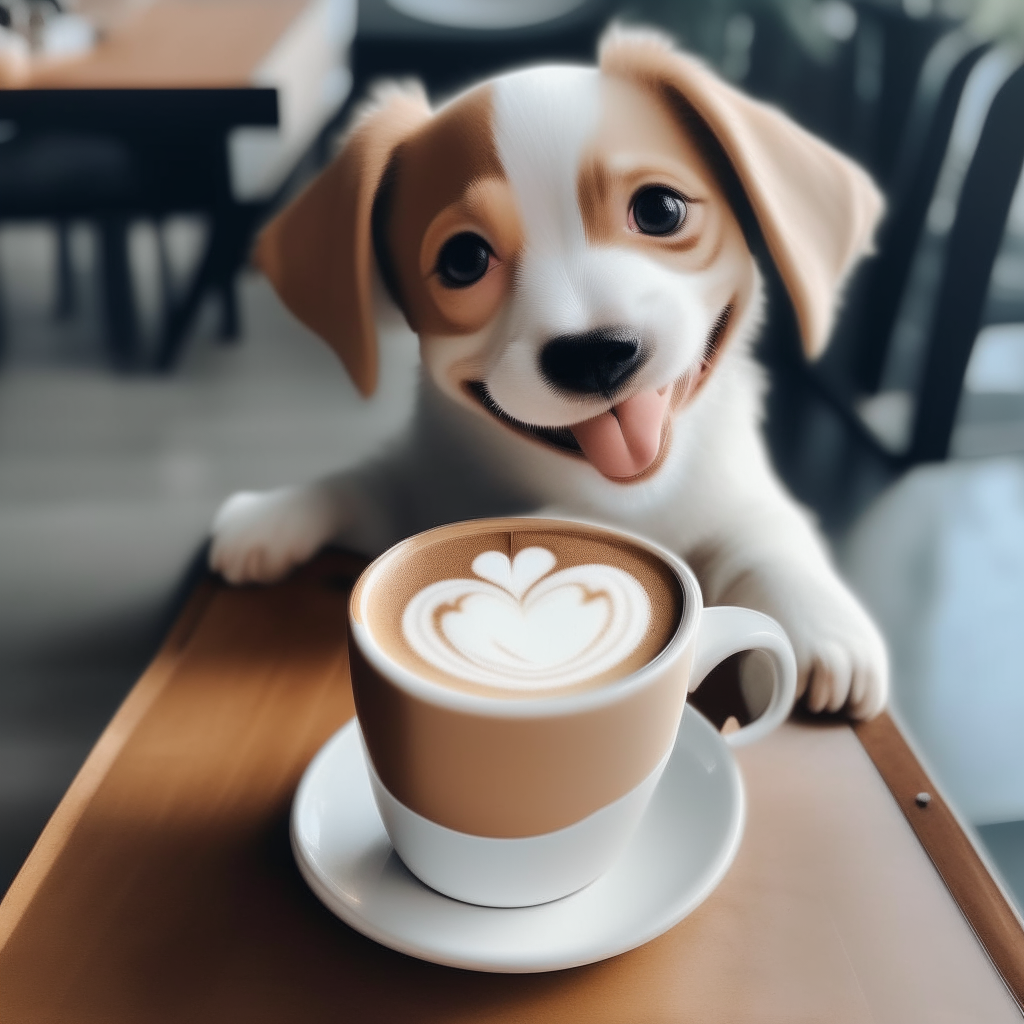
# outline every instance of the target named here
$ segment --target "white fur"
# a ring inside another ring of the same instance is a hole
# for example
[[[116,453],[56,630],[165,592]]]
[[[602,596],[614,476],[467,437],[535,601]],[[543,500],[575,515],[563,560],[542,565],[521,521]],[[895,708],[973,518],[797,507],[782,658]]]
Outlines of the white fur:
[[[547,253],[567,255],[567,247],[578,248],[585,244],[583,225],[576,198],[576,175],[583,150],[597,128],[600,111],[599,74],[596,68],[552,66],[516,72],[496,79],[493,86],[494,142],[508,179],[519,200],[520,215],[529,245]]]
[[[496,147],[521,212],[525,241],[513,296],[502,319],[491,326],[485,380],[492,398],[507,412],[523,422],[547,426],[567,426],[606,411],[608,403],[600,397],[568,399],[549,388],[539,372],[538,352],[554,336],[579,333],[608,324],[629,324],[637,328],[644,346],[652,354],[630,386],[637,393],[674,382],[699,354],[718,310],[708,308],[701,297],[708,290],[698,274],[684,279],[656,261],[626,249],[588,246],[576,195],[577,172],[585,146],[596,131],[600,110],[600,74],[594,68],[548,67],[497,78],[494,87],[494,130]]]
[[[763,378],[749,351],[761,319],[760,281],[756,300],[732,328],[732,337],[698,396],[674,416],[672,445],[660,470],[628,486],[605,479],[590,465],[523,438],[479,409],[451,383],[445,368],[466,352],[483,353],[487,388],[501,407],[522,421],[546,426],[569,425],[608,409],[601,399],[567,400],[543,385],[537,367],[537,351],[554,334],[576,332],[611,322],[635,326],[652,354],[635,381],[636,392],[670,383],[697,360],[717,311],[706,307],[706,282],[681,276],[636,253],[587,246],[574,193],[580,154],[598,119],[600,75],[592,69],[560,68],[521,72],[496,81],[495,132],[498,148],[523,212],[526,246],[513,294],[503,313],[478,336],[424,344],[425,366],[414,423],[403,443],[384,458],[351,472],[265,494],[237,494],[224,504],[214,522],[210,565],[232,582],[273,581],[331,541],[372,555],[412,533],[446,522],[482,516],[541,511],[612,522],[648,536],[692,560],[708,603],[740,603],[779,619],[793,642],[810,709],[848,710],[859,718],[879,711],[887,698],[888,668],[885,647],[875,626],[836,574],[809,516],[787,495],[771,468],[759,431]]]

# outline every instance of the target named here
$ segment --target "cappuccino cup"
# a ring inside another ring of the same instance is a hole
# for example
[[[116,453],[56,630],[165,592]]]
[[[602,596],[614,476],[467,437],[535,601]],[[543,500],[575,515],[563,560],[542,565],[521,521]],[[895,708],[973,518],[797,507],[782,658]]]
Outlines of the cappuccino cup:
[[[726,738],[734,746],[765,736],[788,716],[796,691],[795,657],[787,636],[772,618],[746,608],[704,607],[697,579],[681,559],[650,541],[601,525],[550,519],[510,518],[479,520],[440,527],[402,541],[371,563],[356,583],[350,599],[350,662],[356,708],[373,795],[391,843],[408,869],[431,888],[463,902],[500,907],[535,905],[566,896],[595,880],[615,861],[639,823],[672,752],[687,695],[726,657],[745,651],[761,651],[772,671],[745,674],[744,697],[755,720]]]

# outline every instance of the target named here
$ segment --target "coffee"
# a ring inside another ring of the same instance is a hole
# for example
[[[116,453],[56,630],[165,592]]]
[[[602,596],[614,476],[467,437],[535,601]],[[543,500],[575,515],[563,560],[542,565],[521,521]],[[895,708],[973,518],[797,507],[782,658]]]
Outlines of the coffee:
[[[509,698],[555,696],[604,685],[626,677],[658,656],[676,633],[683,614],[683,590],[676,575],[658,556],[597,527],[561,529],[544,520],[493,521],[482,531],[479,522],[420,536],[403,545],[402,555],[381,568],[366,607],[366,626],[386,656],[422,679],[457,691]]]
[[[594,880],[611,864],[640,821],[672,751],[687,694],[719,661],[744,649],[764,650],[775,669],[767,711],[735,736],[742,741],[765,733],[784,719],[794,699],[796,672],[792,649],[778,625],[757,612],[736,608],[703,609],[699,586],[692,572],[677,556],[644,539],[610,528],[558,520],[492,518],[442,527],[403,541],[377,559],[356,582],[349,604],[351,678],[372,792],[388,834],[407,867],[425,883],[454,898],[491,906],[525,906],[565,896]]]

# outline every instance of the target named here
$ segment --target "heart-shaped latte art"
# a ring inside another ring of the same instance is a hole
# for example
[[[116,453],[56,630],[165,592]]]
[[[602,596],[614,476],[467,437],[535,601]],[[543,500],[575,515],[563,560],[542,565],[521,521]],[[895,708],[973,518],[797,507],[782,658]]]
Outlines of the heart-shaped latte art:
[[[435,582],[417,593],[405,608],[402,622],[405,638],[418,655],[445,674],[476,683],[519,690],[541,690],[584,682],[608,672],[634,652],[645,636],[651,617],[650,600],[645,589],[631,574],[619,568],[602,564],[575,565],[553,573],[557,560],[552,552],[539,546],[523,549],[511,560],[503,552],[487,551],[477,556],[472,567],[477,579],[452,579]]]

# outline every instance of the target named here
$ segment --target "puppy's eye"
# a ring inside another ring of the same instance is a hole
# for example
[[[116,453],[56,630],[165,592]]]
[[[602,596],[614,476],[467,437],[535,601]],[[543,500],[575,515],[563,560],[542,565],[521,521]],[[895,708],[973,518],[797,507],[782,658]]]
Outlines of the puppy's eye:
[[[437,259],[437,271],[444,285],[450,288],[461,288],[469,286],[482,278],[488,269],[491,254],[491,250],[486,241],[475,233],[465,232],[454,236],[443,245]]]
[[[642,190],[635,196],[631,210],[632,219],[640,233],[659,236],[669,235],[680,227],[686,216],[686,204],[682,197],[670,189],[660,186],[654,186]]]

